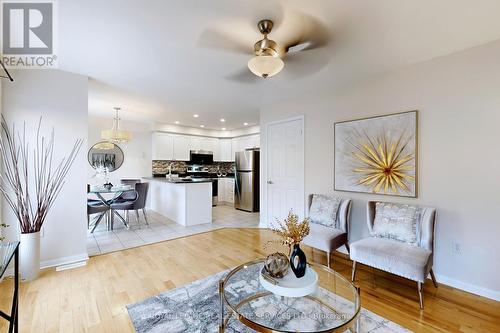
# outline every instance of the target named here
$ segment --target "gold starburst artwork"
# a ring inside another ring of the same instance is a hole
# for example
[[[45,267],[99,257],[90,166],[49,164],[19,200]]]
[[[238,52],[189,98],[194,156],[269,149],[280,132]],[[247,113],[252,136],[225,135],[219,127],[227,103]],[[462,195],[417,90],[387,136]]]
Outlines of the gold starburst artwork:
[[[358,136],[358,142],[352,146],[356,147],[352,153],[356,165],[352,171],[357,175],[357,184],[369,187],[375,193],[383,193],[387,194],[391,192],[397,194],[401,191],[409,192],[410,188],[409,183],[415,182],[415,177],[412,175],[415,169],[415,154],[407,152],[407,147],[410,140],[403,131],[397,139],[392,139],[384,133],[375,139],[370,139],[367,135],[363,136]]]
[[[341,191],[394,195],[406,197],[417,197],[418,177],[418,112],[417,110],[358,119],[336,122],[334,126],[334,142],[335,146],[334,159],[334,190]]]

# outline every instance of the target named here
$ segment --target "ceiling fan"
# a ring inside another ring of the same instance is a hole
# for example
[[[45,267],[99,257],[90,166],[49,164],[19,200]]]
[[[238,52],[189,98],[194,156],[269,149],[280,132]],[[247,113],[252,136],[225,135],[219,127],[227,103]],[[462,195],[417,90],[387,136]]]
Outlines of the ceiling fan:
[[[269,78],[281,72],[286,65],[287,71],[297,76],[302,77],[312,74],[327,64],[329,60],[324,56],[312,58],[307,55],[301,56],[302,51],[318,49],[327,45],[330,40],[328,29],[321,21],[304,13],[294,12],[289,14],[279,28],[281,34],[276,34],[276,41],[269,37],[275,25],[272,19],[261,19],[256,25],[263,38],[254,43],[253,56],[248,62],[246,68],[226,77],[231,80],[246,83],[255,81],[256,77]],[[238,53],[251,55],[251,49],[247,43],[223,33],[212,30],[206,30],[200,37],[198,44],[203,47],[214,48],[219,50],[234,51]]]
[[[266,19],[258,22],[257,26],[264,38],[258,41],[254,45],[254,50],[255,56],[248,61],[248,69],[254,74],[263,78],[271,77],[279,73],[284,68],[284,64],[279,51],[278,45],[274,40],[268,39],[268,34],[270,34],[274,25],[272,20]]]

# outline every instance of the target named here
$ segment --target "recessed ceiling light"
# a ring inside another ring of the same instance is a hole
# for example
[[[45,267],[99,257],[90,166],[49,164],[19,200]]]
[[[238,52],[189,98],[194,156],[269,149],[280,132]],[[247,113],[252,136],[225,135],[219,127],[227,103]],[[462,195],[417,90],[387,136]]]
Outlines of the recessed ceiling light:
[[[201,128],[204,128],[206,126],[204,125],[200,125]]]
[[[245,121],[244,126],[248,126],[248,123],[246,122]]]
[[[221,117],[220,122],[225,122],[225,120],[226,119],[222,118]]]
[[[176,124],[177,124],[181,123],[178,121],[173,122]]]
[[[198,118],[200,116],[198,114],[194,114],[193,116],[194,118]]]
[[[222,128],[223,131],[227,130],[225,129],[227,128]]]

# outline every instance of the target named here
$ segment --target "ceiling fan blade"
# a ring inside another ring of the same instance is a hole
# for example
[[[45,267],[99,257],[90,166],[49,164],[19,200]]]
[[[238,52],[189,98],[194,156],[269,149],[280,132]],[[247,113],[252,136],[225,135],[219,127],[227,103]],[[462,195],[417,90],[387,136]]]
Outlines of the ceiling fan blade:
[[[234,73],[225,76],[225,78],[231,81],[232,81],[244,84],[251,84],[256,83],[260,80],[264,79],[260,78],[252,73],[250,71],[248,68],[243,68],[238,71]]]
[[[319,48],[327,45],[330,41],[331,37],[327,27],[322,21],[310,15],[296,11],[288,13],[282,28],[286,36],[279,41],[282,56],[288,53],[292,53]]]
[[[241,54],[252,54],[252,46],[224,33],[211,29],[206,29],[199,37],[197,42],[197,46],[205,48],[215,49],[219,50],[228,51]]]
[[[299,79],[310,76],[318,72],[323,68],[327,66],[331,58],[331,54],[328,50],[324,49],[316,49],[312,50],[305,50],[297,53],[293,53],[292,56],[287,56],[285,62],[285,66],[283,70],[279,75],[282,75],[287,78],[291,80]],[[309,60],[314,57],[314,62]]]

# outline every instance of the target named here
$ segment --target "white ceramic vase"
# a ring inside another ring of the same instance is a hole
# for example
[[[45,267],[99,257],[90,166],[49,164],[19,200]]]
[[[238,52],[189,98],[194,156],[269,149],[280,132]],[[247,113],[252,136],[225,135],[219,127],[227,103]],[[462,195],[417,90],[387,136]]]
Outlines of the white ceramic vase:
[[[33,281],[38,277],[40,269],[40,232],[36,232],[34,233],[20,234],[20,267],[21,279],[24,281]]]

